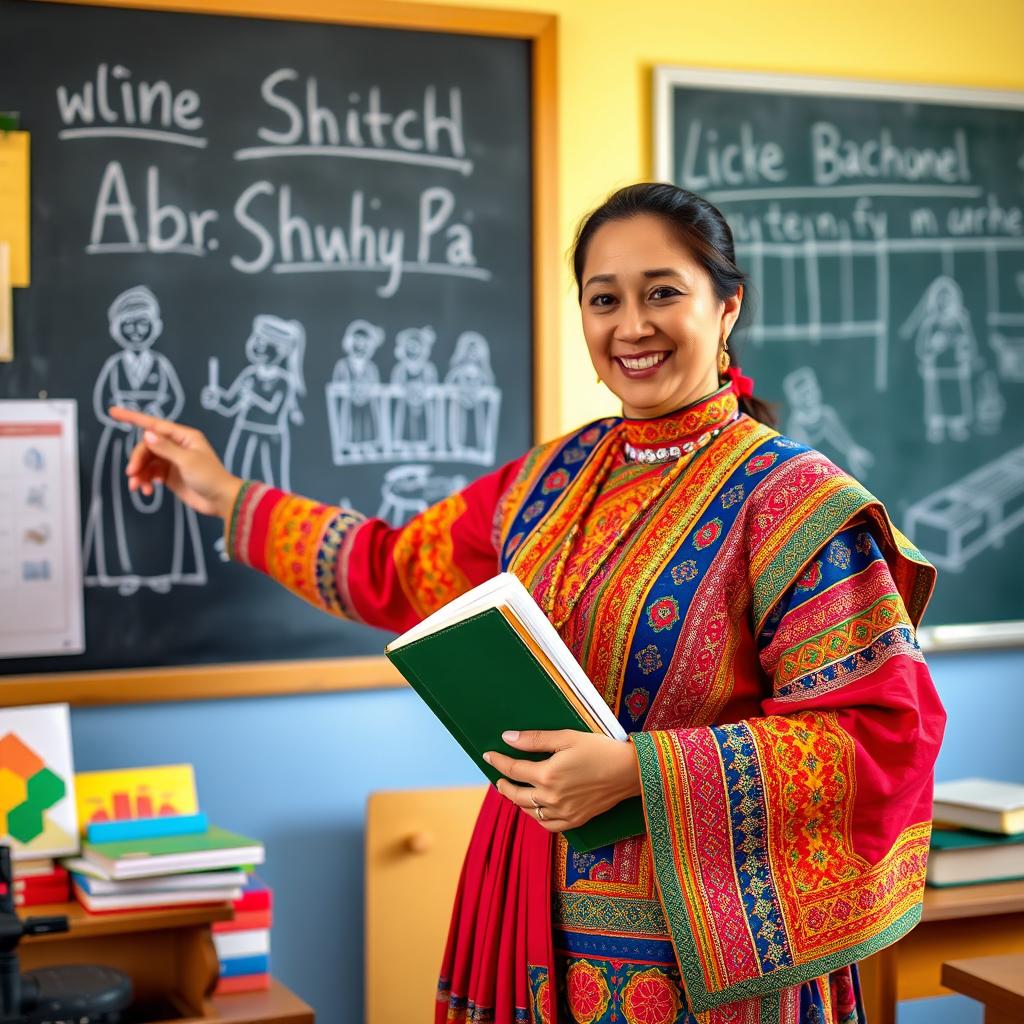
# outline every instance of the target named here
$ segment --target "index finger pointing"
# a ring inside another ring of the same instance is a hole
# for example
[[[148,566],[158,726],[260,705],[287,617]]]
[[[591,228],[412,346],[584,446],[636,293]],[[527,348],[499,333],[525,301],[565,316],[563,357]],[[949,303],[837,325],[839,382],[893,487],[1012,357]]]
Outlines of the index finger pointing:
[[[131,424],[153,432],[178,444],[184,444],[186,440],[186,428],[172,421],[162,419],[137,411],[116,406],[112,406],[107,410],[113,419]]]

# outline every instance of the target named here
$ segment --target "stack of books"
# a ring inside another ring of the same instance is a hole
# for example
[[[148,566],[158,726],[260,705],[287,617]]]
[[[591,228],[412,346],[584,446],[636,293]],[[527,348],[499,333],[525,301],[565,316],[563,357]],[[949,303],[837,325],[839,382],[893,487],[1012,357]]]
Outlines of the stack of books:
[[[1024,879],[1024,785],[977,778],[969,778],[935,785],[933,812],[934,824],[927,873],[927,884],[942,887]]]
[[[264,851],[260,842],[210,825],[198,831],[148,838],[127,838],[120,841],[82,842],[82,857],[63,861],[70,871],[75,898],[90,912],[126,911],[232,901],[240,896],[252,866],[263,863]]]
[[[75,778],[80,820],[84,834],[80,856],[63,861],[70,873],[75,898],[91,913],[109,913],[232,901],[240,897],[252,867],[263,862],[265,850],[260,842],[211,825],[199,810],[191,765],[77,774]]]
[[[67,871],[55,863],[52,858],[39,858],[13,862],[13,899],[15,906],[29,907],[52,903],[66,902],[69,898],[69,876]]]
[[[271,890],[254,875],[249,880],[242,895],[233,901],[235,915],[232,921],[216,922],[213,926],[213,938],[220,965],[220,975],[215,994],[221,994],[270,989],[270,931],[272,923],[273,896]]]

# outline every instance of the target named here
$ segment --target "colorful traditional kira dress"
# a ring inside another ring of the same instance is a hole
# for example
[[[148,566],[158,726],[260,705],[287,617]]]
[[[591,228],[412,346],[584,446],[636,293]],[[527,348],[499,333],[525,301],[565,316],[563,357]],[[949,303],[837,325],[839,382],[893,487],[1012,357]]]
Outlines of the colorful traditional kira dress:
[[[631,735],[639,760],[648,833],[584,855],[489,789],[463,868],[438,997],[436,1021],[664,1024],[836,1024],[861,1021],[854,962],[906,934],[920,917],[931,817],[932,770],[945,720],[914,634],[935,575],[873,497],[825,458],[737,411],[737,398],[726,390],[655,421],[604,419],[538,448],[428,509],[402,528],[255,484],[245,485],[229,528],[229,550],[327,611],[398,632],[500,570],[512,571],[526,584]]]

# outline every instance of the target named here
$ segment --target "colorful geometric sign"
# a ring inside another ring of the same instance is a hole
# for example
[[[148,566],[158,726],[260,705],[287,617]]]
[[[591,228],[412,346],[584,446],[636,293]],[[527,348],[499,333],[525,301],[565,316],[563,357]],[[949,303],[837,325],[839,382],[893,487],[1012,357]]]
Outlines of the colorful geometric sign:
[[[0,841],[9,844],[15,859],[73,854],[78,850],[77,827],[68,705],[0,709]]]

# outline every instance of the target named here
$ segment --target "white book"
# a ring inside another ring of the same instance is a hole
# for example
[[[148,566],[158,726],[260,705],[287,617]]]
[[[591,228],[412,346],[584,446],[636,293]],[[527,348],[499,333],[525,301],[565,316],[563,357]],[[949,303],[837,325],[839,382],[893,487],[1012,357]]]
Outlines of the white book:
[[[622,742],[628,739],[626,732],[555,629],[520,580],[511,573],[501,573],[453,600],[408,630],[387,646],[389,651],[397,650],[409,643],[433,634],[451,623],[461,621],[490,608],[504,606],[511,610],[529,635],[549,659],[563,680],[589,712],[605,734]]]
[[[268,929],[253,929],[230,932],[214,932],[213,937],[214,943],[218,958],[222,960],[260,955],[269,955],[270,949],[270,933]]]
[[[131,893],[108,895],[94,895],[87,892],[77,883],[74,887],[75,898],[88,910],[96,912],[165,907],[171,906],[231,902],[241,897],[243,890],[237,887],[216,889],[207,889],[170,892]]]
[[[1014,834],[1024,831],[1024,784],[977,778],[967,778],[938,784],[934,788],[933,818],[940,822],[1002,834]]]
[[[172,892],[194,890],[244,887],[248,877],[243,870],[212,871],[163,876],[154,876],[132,880],[115,881],[98,878],[76,868],[72,868],[75,883],[93,895],[122,895],[138,893]],[[64,862],[70,866],[72,861]]]

